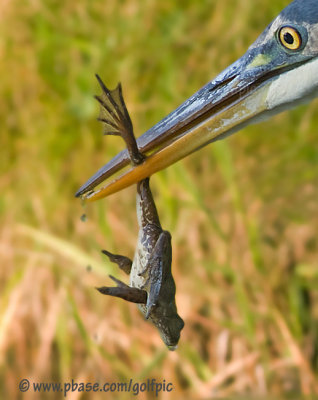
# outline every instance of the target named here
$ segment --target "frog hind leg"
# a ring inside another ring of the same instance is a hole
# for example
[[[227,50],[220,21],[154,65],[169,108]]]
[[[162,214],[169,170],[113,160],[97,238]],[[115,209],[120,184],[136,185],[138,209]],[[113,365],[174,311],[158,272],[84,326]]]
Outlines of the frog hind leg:
[[[165,282],[165,276],[167,271],[171,271],[171,236],[169,232],[163,231],[160,235],[157,241],[147,264],[145,269],[138,275],[145,276],[148,271],[148,275],[149,274],[144,286],[148,286],[149,287],[146,305],[146,319],[148,319],[154,306],[157,304],[160,298],[160,291],[164,288]]]
[[[141,210],[139,213],[138,218],[139,226],[143,226],[147,224],[152,224],[156,226],[162,230],[159,217],[150,187],[150,181],[149,177],[137,183],[137,191],[140,197],[139,201],[138,206]]]
[[[110,275],[109,274],[110,278],[118,285],[115,287],[102,287],[96,288],[99,292],[103,294],[121,298],[127,301],[140,304],[146,304],[147,300],[147,292],[144,290],[136,288],[132,288],[121,281]]]
[[[110,252],[106,250],[102,250],[102,253],[106,255],[109,259],[112,262],[116,263],[121,270],[122,270],[128,275],[130,274],[132,265],[132,261],[127,257],[124,256],[111,253]]]

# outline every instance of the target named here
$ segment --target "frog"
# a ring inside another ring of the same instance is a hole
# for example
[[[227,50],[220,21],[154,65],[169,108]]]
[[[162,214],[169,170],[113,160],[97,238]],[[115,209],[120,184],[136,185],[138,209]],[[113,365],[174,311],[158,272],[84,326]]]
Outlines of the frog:
[[[172,253],[171,234],[162,228],[153,196],[150,187],[150,178],[148,177],[137,183],[136,206],[137,218],[139,230],[136,248],[133,260],[125,256],[112,253],[105,249],[101,252],[108,257],[110,261],[116,263],[120,269],[129,276],[129,285],[109,274],[110,278],[115,282],[117,286],[104,286],[96,288],[101,294],[117,297],[137,304],[144,317],[156,327],[164,343],[170,351],[176,350],[184,324],[183,320],[178,313],[176,303],[176,286],[171,267],[172,261]],[[121,137],[126,145],[132,166],[141,165],[147,157],[138,150],[132,122],[123,97],[122,88],[120,82],[114,90],[109,90],[98,75],[96,76],[103,93],[95,97],[100,104],[100,113],[98,120],[103,123],[105,135],[112,135]]]

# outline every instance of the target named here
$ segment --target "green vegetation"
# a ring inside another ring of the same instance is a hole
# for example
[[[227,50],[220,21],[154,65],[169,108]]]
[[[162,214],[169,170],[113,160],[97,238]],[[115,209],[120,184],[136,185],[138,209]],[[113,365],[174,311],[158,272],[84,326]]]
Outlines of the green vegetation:
[[[111,283],[108,272],[125,279],[99,252],[102,248],[132,256],[137,237],[134,187],[84,208],[73,194],[87,178],[124,146],[120,139],[102,136],[102,127],[96,120],[99,106],[92,96],[100,91],[93,74],[98,73],[112,89],[120,80],[137,135],[141,134],[242,54],[269,22],[289,2],[264,0],[192,1],[85,0],[78,2],[69,0],[23,1],[13,0],[0,3],[0,119],[2,123],[0,138],[0,260],[0,398],[19,399],[18,383],[23,377],[38,382],[97,382],[144,381],[149,378],[173,383],[172,398],[207,398],[211,396],[258,395],[308,395],[318,393],[318,290],[318,187],[317,102],[278,116],[270,121],[247,129],[226,141],[211,145],[151,179],[163,227],[173,233],[173,264],[179,312],[186,323],[178,350],[172,354],[165,349],[155,329],[143,320],[136,307],[114,298],[102,297],[93,287]],[[79,398],[106,399],[103,393],[89,393]],[[113,398],[128,398],[118,392]],[[142,392],[139,398],[153,397]],[[87,222],[80,218],[85,211]],[[40,398],[29,392],[29,398]]]

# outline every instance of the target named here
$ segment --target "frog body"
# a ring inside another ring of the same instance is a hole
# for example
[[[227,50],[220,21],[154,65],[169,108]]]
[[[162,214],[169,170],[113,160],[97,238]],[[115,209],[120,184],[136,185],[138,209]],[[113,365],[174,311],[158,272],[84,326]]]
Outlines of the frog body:
[[[129,286],[117,279],[111,276],[116,283],[117,287],[101,287],[97,289],[103,294],[115,296],[137,304],[142,313],[158,330],[162,339],[170,350],[174,350],[177,346],[184,323],[182,319],[178,314],[175,299],[176,287],[171,268],[172,256],[171,236],[169,232],[162,229],[155,204],[149,184],[149,177],[137,183],[136,208],[139,230],[136,249],[133,262],[127,257],[113,254],[106,250],[102,251],[129,276]],[[124,139],[133,165],[140,165],[146,158],[139,152],[136,142],[131,121],[123,99],[120,85],[113,91],[108,90],[98,76],[99,82],[102,88],[102,96],[96,96],[101,105],[101,113],[99,118],[105,125],[105,134],[118,135]]]

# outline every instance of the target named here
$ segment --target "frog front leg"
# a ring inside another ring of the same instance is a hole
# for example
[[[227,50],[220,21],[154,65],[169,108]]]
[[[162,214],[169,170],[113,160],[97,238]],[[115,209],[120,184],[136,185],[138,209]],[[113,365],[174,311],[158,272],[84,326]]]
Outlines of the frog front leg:
[[[121,298],[127,301],[140,304],[147,304],[147,292],[144,290],[136,288],[132,288],[121,281],[117,279],[111,275],[108,276],[118,285],[115,287],[102,287],[96,288],[99,292],[105,295],[109,295]]]
[[[111,279],[117,283],[117,287],[101,287],[96,289],[103,294],[122,298],[128,301],[142,304],[146,304],[147,297],[147,293],[143,290],[135,288],[130,287],[124,283],[110,275]],[[106,255],[111,261],[117,264],[119,268],[129,275],[131,270],[132,265],[132,261],[127,257],[121,255],[113,254],[106,250],[102,250],[102,253]]]
[[[106,255],[109,259],[112,262],[116,263],[120,269],[124,271],[127,275],[130,275],[132,264],[132,262],[128,257],[111,253],[110,252],[106,250],[102,250],[102,253]]]
[[[150,314],[155,306],[160,302],[161,290],[165,283],[165,278],[167,275],[167,270],[170,271],[172,258],[171,237],[170,233],[167,231],[162,231],[157,241],[146,266],[143,271],[139,273],[139,275],[146,278],[146,281],[141,289],[147,288],[147,293],[148,293],[146,305],[146,319],[148,319]]]

